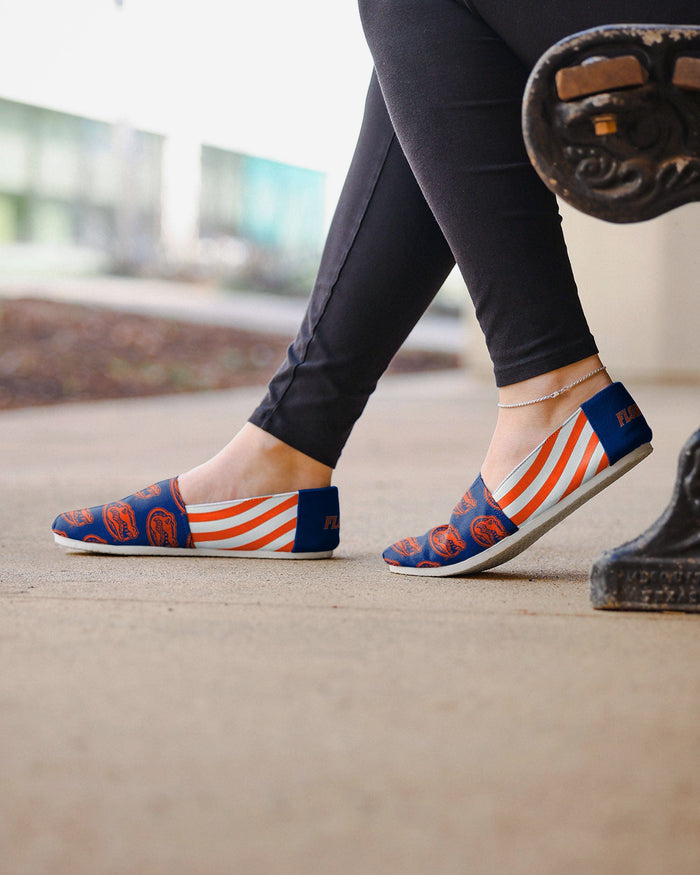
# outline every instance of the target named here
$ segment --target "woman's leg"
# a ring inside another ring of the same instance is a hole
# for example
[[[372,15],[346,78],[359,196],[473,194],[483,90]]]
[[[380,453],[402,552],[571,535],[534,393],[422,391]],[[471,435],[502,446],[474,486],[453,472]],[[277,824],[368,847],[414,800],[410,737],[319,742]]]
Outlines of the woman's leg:
[[[556,201],[531,168],[523,143],[520,124],[521,99],[529,68],[487,24],[458,0],[360,0],[361,17],[392,122],[405,154],[455,256],[468,287],[494,366],[497,383],[510,403],[547,394],[598,368],[597,349],[582,312],[564,241]],[[602,372],[575,391],[543,405],[502,411],[482,470],[485,481],[494,485],[581,402],[611,382]]]
[[[380,377],[454,266],[454,258],[396,140],[375,76],[372,79],[357,149],[329,232],[318,275],[301,328],[266,395],[248,423],[226,448],[209,462],[180,476],[179,485],[186,503],[207,502],[328,485],[334,467],[353,426]]]
[[[597,350],[582,312],[566,251],[554,196],[546,189],[530,165],[521,135],[521,100],[529,69],[493,30],[457,0],[359,0],[362,19],[389,114],[401,146],[463,273],[487,342],[499,386],[519,382],[595,354]]]
[[[591,0],[585,3],[527,2],[513,3],[501,0],[359,0],[363,24],[392,123],[407,158],[451,248],[469,288],[493,363],[502,403],[516,403],[548,394],[599,368],[600,362],[582,311],[564,243],[555,199],[540,181],[527,158],[521,134],[521,98],[530,67],[552,42],[571,32],[610,20],[645,20],[658,15],[658,5],[650,0]],[[602,372],[573,391],[538,405],[502,410],[482,471],[487,484],[495,487],[518,461],[581,403],[611,382]],[[671,1],[662,17],[698,18],[697,4]]]

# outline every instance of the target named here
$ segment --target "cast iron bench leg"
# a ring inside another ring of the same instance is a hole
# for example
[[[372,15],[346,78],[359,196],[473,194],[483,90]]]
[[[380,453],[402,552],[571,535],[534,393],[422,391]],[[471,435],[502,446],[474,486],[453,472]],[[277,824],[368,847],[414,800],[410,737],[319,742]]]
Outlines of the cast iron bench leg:
[[[585,213],[612,222],[634,222],[649,219],[688,202],[700,200],[700,26],[622,25],[594,29],[570,36],[547,51],[532,71],[523,101],[523,132],[531,161],[547,186],[564,200]],[[591,571],[591,600],[595,609],[700,611],[700,429],[692,435],[681,452],[677,479],[669,506],[656,523],[636,539],[599,556]]]

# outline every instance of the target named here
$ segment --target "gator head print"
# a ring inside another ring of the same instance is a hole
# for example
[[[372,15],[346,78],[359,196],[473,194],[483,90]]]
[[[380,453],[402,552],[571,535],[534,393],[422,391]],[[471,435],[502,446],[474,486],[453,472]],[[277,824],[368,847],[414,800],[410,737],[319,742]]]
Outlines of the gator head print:
[[[62,514],[63,518],[69,522],[72,527],[79,527],[94,522],[94,517],[90,509],[81,509],[79,510],[69,511]]]
[[[429,540],[432,547],[436,553],[446,558],[453,558],[466,548],[466,544],[455,527],[451,525],[442,525],[431,530],[429,534]]]
[[[147,532],[149,541],[153,546],[170,547],[178,547],[177,532],[177,522],[175,516],[170,512],[163,508],[157,507],[150,511],[147,520]]]
[[[179,489],[177,476],[170,479],[169,483],[171,495],[175,503],[183,514],[187,511]]]
[[[106,528],[110,535],[117,541],[125,541],[132,540],[138,537],[139,531],[137,526],[133,509],[127,502],[120,501],[105,505],[103,509],[103,520]]]
[[[416,554],[421,551],[421,546],[415,538],[409,537],[398,542],[393,545],[393,549],[403,557],[408,557]]]
[[[454,508],[453,513],[459,517],[468,513],[476,507],[477,501],[469,490],[462,496],[462,497],[458,504]]]
[[[492,546],[507,536],[507,532],[502,522],[496,516],[480,516],[473,520],[470,527],[470,533],[475,542],[482,546],[487,548]]]
[[[500,506],[488,488],[484,484],[484,498],[487,504],[488,504],[493,508],[497,510],[502,512]]]
[[[154,484],[147,487],[134,494],[134,497],[138,499],[147,499],[159,496],[161,493],[161,488],[159,484]]]

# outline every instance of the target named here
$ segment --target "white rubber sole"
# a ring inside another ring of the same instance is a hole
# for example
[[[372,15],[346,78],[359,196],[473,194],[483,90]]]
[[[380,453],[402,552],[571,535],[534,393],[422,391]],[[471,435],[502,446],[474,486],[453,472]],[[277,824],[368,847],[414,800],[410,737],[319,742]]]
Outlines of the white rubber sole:
[[[151,546],[117,545],[104,544],[97,542],[87,542],[73,539],[54,533],[55,543],[66,549],[83,553],[94,553],[110,555],[137,556],[184,556],[192,558],[209,557],[271,559],[288,560],[311,559],[323,559],[332,557],[333,551],[301,553],[266,551],[244,551],[216,549],[184,548],[175,548]]]
[[[499,565],[518,555],[568,515],[644,459],[652,452],[652,445],[647,443],[632,451],[613,465],[608,467],[551,508],[522,525],[518,531],[480,553],[464,561],[435,568],[429,567],[419,568],[389,565],[389,569],[393,573],[415,576],[438,577],[456,576],[482,571]]]

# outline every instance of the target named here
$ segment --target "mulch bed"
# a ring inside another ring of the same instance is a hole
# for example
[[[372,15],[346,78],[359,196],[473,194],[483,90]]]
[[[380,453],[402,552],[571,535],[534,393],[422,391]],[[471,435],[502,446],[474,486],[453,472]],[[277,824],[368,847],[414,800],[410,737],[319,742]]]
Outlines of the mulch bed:
[[[0,300],[0,409],[52,404],[61,402],[158,395],[265,384],[279,366],[289,342],[288,338],[234,329],[131,314],[100,308],[27,298]],[[395,373],[453,368],[460,364],[456,355],[409,350],[397,354],[389,370]]]

